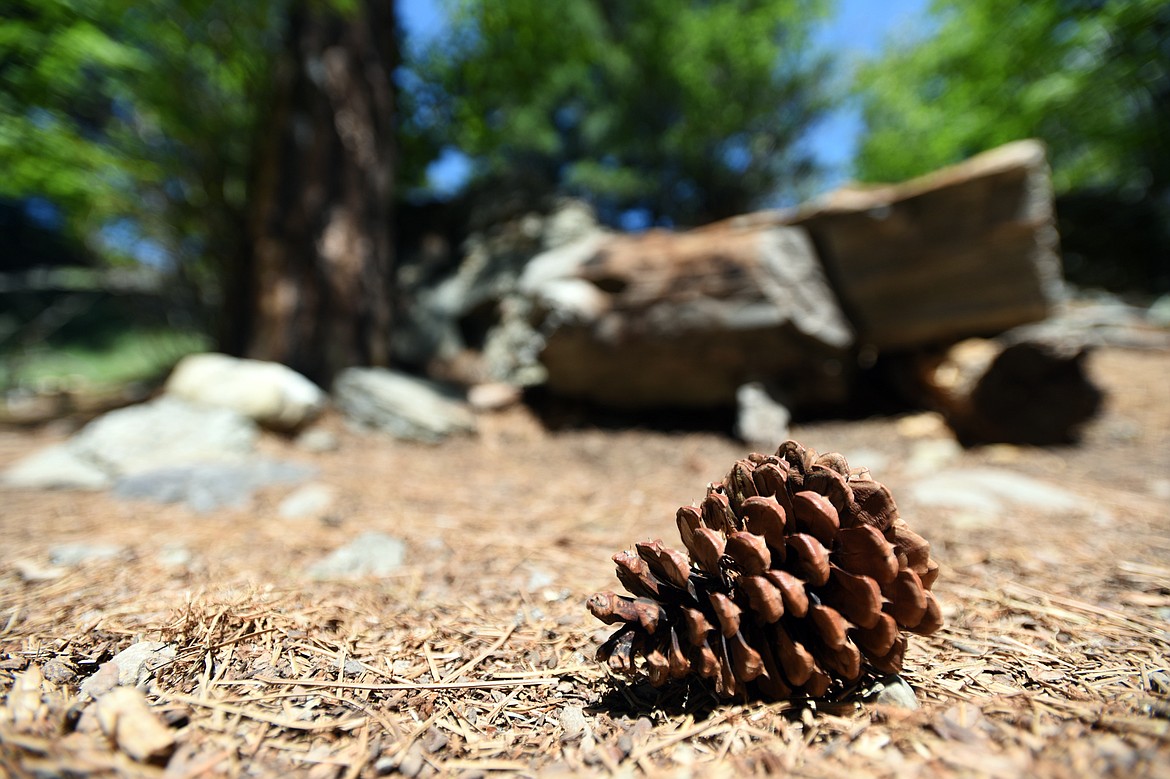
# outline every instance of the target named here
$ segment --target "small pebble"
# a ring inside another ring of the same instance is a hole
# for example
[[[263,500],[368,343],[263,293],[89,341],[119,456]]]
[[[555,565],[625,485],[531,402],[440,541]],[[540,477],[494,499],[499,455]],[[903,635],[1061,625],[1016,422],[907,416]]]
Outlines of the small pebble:
[[[439,752],[447,746],[449,740],[446,734],[441,730],[432,727],[428,731],[423,744],[428,753],[433,754]]]
[[[874,702],[878,704],[910,710],[917,710],[919,706],[914,690],[901,676],[887,677],[882,683],[883,687],[877,694]]]
[[[71,567],[90,562],[111,560],[120,556],[125,552],[125,547],[113,544],[94,544],[82,542],[55,545],[49,551],[49,560],[52,565]]]
[[[560,714],[560,723],[564,732],[561,741],[571,741],[582,737],[591,731],[582,707],[573,705],[564,707]]]
[[[323,453],[335,451],[339,448],[339,439],[335,434],[325,429],[314,428],[304,431],[296,440],[297,446],[307,451],[315,453]]]
[[[44,678],[56,684],[62,684],[72,681],[77,675],[76,671],[65,661],[60,658],[52,658],[43,665],[42,672]]]
[[[420,775],[425,765],[424,758],[419,744],[416,741],[402,758],[397,767],[399,773],[411,779]]]

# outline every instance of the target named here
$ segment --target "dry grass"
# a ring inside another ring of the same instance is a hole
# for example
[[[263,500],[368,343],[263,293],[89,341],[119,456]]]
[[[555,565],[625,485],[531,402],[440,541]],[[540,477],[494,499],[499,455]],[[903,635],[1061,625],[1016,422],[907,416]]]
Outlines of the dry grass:
[[[205,777],[295,774],[317,777],[368,777],[395,770],[408,775],[735,774],[779,771],[804,776],[1170,776],[1170,440],[1170,354],[1109,351],[1095,355],[1093,368],[1113,398],[1080,447],[1040,451],[994,447],[964,453],[958,465],[1007,464],[1069,488],[1087,508],[1073,517],[1016,511],[992,518],[918,510],[900,496],[915,477],[905,466],[914,444],[893,420],[821,423],[794,429],[794,436],[819,450],[877,451],[888,460],[874,475],[891,485],[913,527],[932,541],[944,572],[935,588],[946,607],[947,626],[932,638],[912,640],[904,674],[923,704],[917,712],[859,703],[717,705],[700,685],[657,690],[609,679],[591,655],[607,631],[587,615],[582,602],[593,590],[614,588],[609,555],[645,537],[676,539],[672,515],[744,452],[721,435],[591,430],[547,434],[521,409],[486,419],[481,437],[432,448],[352,435],[331,419],[343,442],[339,452],[310,456],[272,438],[266,453],[314,462],[341,497],[325,521],[283,520],[275,509],[287,490],[265,492],[251,509],[200,516],[180,507],[118,502],[100,494],[4,492],[0,500],[0,775]],[[117,652],[139,640],[165,641],[178,652],[150,681],[145,696],[176,742],[169,759],[138,762],[102,726],[78,685]],[[302,570],[326,552],[368,529],[395,533],[408,543],[407,562],[396,577],[350,583],[312,583]],[[123,558],[53,571],[46,560],[51,545],[83,539],[126,546]],[[0,432],[0,466],[57,435]],[[165,556],[175,546],[191,554],[181,565]]]

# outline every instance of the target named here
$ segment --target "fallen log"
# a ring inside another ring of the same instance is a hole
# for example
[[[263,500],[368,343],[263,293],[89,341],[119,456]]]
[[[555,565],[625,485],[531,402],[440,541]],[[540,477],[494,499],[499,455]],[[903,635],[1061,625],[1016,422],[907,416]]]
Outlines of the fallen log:
[[[538,256],[526,268],[519,286],[537,308],[532,317],[544,336],[539,359],[547,374],[547,386],[555,393],[618,408],[733,406],[739,386],[761,380],[782,391],[786,403],[840,403],[849,392],[848,351],[853,343],[852,332],[825,280],[806,233],[798,228],[768,226],[758,228],[693,231],[679,234],[656,230],[641,235],[607,236]]]
[[[859,345],[885,350],[909,350],[952,343],[967,337],[992,337],[1013,327],[1044,319],[1060,296],[1061,273],[1050,176],[1042,143],[1029,140],[1008,144],[958,164],[900,184],[865,187],[847,187],[793,210],[764,212],[734,218],[719,225],[785,224],[803,227],[809,233],[844,310],[857,331]]]

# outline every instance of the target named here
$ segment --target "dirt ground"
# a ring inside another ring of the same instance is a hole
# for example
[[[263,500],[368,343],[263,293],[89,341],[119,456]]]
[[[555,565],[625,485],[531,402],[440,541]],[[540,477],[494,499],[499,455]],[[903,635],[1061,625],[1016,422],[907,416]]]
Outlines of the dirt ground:
[[[917,417],[823,422],[793,427],[793,438],[821,451],[842,451],[890,486],[910,526],[929,539],[944,570],[934,590],[944,604],[945,628],[929,638],[912,637],[903,675],[918,695],[918,710],[866,702],[717,704],[700,684],[656,689],[611,678],[592,658],[608,631],[586,612],[583,601],[596,590],[618,589],[609,556],[641,539],[660,538],[678,547],[674,509],[698,499],[747,449],[722,434],[593,429],[549,433],[522,407],[483,418],[480,436],[429,447],[349,432],[336,418],[323,422],[341,439],[338,451],[312,455],[275,436],[262,441],[263,454],[314,464],[340,497],[326,517],[282,520],[276,509],[291,487],[267,489],[250,508],[200,515],[180,506],[120,501],[101,493],[0,491],[0,776],[296,776],[327,777],[599,774],[705,776],[778,772],[807,777],[1020,776],[1170,776],[1170,353],[1103,349],[1092,355],[1091,370],[1110,397],[1079,446],[1040,450],[1000,446],[967,450],[948,466],[1011,469],[1063,487],[1086,507],[1070,514],[1011,509],[996,517],[920,507],[902,496],[923,473],[912,466],[924,440],[946,436]],[[154,761],[136,761],[133,737],[142,713],[114,722],[78,689],[110,656],[141,640],[164,641],[178,652],[143,688],[164,742]],[[369,529],[405,539],[406,562],[389,578],[342,583],[313,582],[303,573],[311,563]],[[124,556],[62,569],[48,564],[49,547],[79,540],[124,545]],[[63,434],[50,430],[0,432],[0,468]]]

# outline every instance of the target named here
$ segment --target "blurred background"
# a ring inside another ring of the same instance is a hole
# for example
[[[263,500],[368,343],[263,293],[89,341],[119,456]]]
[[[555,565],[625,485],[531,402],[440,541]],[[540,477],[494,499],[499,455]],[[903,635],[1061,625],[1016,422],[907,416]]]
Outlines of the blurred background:
[[[489,0],[6,0],[0,23],[0,384],[9,400],[56,393],[102,395],[159,378],[185,353],[213,349],[287,364],[324,386],[348,365],[427,367],[396,332],[408,318],[413,299],[464,261],[472,237],[576,197],[604,227],[625,231],[693,227],[760,209],[793,206],[847,183],[902,181],[1018,139],[1039,138],[1048,148],[1066,278],[1076,287],[1102,289],[1147,304],[1170,287],[1170,4],[1161,0],[895,0],[732,0],[716,3],[681,0]]]

